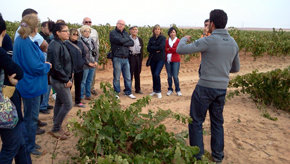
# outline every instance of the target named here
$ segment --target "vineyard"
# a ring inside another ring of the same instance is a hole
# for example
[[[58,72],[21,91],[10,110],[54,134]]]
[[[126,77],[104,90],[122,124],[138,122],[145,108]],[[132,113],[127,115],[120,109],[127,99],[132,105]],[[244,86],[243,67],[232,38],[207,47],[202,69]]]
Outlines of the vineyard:
[[[152,85],[150,69],[143,64],[141,76],[141,85],[144,95],[137,95],[137,102],[120,95],[120,101],[113,96],[110,84],[102,82],[112,82],[112,63],[106,57],[106,53],[110,51],[109,32],[116,27],[106,24],[92,27],[98,31],[100,42],[100,63],[107,68],[98,70],[96,86],[99,94],[91,104],[87,101],[87,108],[80,111],[77,107],[73,107],[68,116],[69,127],[75,135],[64,141],[58,141],[46,134],[37,137],[37,143],[46,149],[44,155],[40,157],[33,157],[33,162],[38,163],[83,163],[149,163],[198,163],[211,163],[208,153],[203,161],[197,161],[191,156],[198,151],[196,147],[189,147],[187,136],[188,127],[187,126],[191,94],[198,80],[198,73],[199,59],[195,58],[198,54],[187,55],[183,56],[179,77],[183,96],[165,96],[161,99],[145,97],[152,91]],[[237,42],[240,48],[241,70],[238,74],[231,74],[230,87],[227,102],[224,109],[225,145],[225,163],[290,163],[289,155],[290,150],[288,142],[290,135],[289,113],[290,51],[290,33],[282,30],[262,31],[244,31],[234,28],[229,28],[229,33]],[[197,29],[184,29],[178,28],[178,39],[189,34],[193,40],[200,38],[203,30]],[[146,48],[149,39],[152,35],[152,26],[139,27],[139,35],[143,40]],[[210,152],[210,124],[207,116],[204,126],[204,137],[205,149]],[[19,22],[7,22],[7,33],[13,38]],[[162,94],[167,92],[167,75],[165,69],[161,72]],[[49,123],[45,130],[49,131],[52,126],[52,114],[48,115],[40,115],[40,119]],[[258,104],[268,111],[264,113],[268,119],[261,117],[261,111],[256,109]],[[80,24],[68,24],[69,28],[80,28]],[[167,28],[163,28],[163,34],[167,37]],[[148,57],[148,52],[145,50],[144,57]]]
[[[255,58],[262,56],[266,54],[273,56],[281,56],[290,55],[290,32],[286,32],[281,29],[277,30],[273,29],[273,31],[243,31],[230,27],[229,32],[236,41],[239,46],[240,50],[245,53],[250,52]],[[100,53],[101,55],[99,59],[101,65],[107,64],[107,60],[106,55],[110,50],[109,36],[109,32],[116,27],[109,24],[105,25],[98,25],[100,26],[93,25],[92,27],[98,31],[100,44]],[[190,35],[195,40],[201,37],[202,31],[201,29],[185,29],[177,28],[177,37],[181,38],[186,35]],[[139,36],[143,39],[145,48],[147,46],[148,41],[152,34],[152,27],[148,26],[138,28],[139,32]],[[10,37],[14,38],[14,34],[17,29],[19,25],[19,22],[11,22],[7,21],[7,32]],[[78,28],[82,26],[78,24],[68,24],[69,28]],[[164,35],[167,36],[167,32],[168,28],[163,28],[162,30]],[[191,56],[184,56],[185,60],[188,61]],[[147,57],[149,52],[145,51],[143,56]],[[126,26],[127,32],[129,27]],[[196,53],[192,55],[197,55]]]

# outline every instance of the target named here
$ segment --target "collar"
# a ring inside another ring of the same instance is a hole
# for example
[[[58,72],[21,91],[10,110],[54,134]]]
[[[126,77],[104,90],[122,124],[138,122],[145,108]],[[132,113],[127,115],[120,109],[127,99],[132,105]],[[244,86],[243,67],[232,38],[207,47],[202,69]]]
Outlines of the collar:
[[[214,34],[229,34],[228,31],[229,30],[223,29],[216,29],[211,33]]]
[[[120,33],[124,33],[125,32],[125,28],[122,32],[116,27],[115,26],[115,30]]]

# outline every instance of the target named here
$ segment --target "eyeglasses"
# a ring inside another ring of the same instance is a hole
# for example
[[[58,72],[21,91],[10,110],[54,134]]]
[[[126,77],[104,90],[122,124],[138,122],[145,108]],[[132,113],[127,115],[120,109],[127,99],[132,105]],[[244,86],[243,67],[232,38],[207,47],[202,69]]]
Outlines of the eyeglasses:
[[[64,32],[69,33],[69,30],[62,30],[59,32]]]
[[[121,23],[117,23],[120,25],[125,26],[125,24]]]
[[[78,36],[78,33],[73,33],[75,34],[71,34],[74,36]]]
[[[90,21],[85,21],[85,23],[93,23]]]

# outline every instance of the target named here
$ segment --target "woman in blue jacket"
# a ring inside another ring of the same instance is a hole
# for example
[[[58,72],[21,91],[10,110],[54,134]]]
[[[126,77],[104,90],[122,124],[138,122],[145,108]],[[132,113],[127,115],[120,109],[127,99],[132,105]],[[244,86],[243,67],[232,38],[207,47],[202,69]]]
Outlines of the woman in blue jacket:
[[[43,53],[40,49],[38,45],[32,41],[33,37],[37,34],[38,28],[38,17],[35,15],[27,15],[22,18],[20,30],[17,32],[20,34],[16,39],[14,43],[13,54],[13,59],[22,69],[24,73],[24,77],[19,81],[16,87],[20,94],[23,100],[24,108],[24,124],[26,128],[25,138],[27,149],[30,153],[37,155],[41,155],[41,151],[40,153],[35,146],[35,138],[37,127],[38,118],[40,105],[41,95],[47,92],[47,84],[47,74],[51,67],[51,63],[45,62],[45,58]]]

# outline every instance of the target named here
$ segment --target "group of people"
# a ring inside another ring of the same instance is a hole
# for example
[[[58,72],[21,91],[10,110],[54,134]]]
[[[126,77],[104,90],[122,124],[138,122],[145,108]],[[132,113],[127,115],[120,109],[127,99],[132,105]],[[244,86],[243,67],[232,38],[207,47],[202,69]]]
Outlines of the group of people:
[[[120,88],[120,76],[122,72],[124,80],[124,94],[133,99],[137,98],[132,94],[132,81],[134,77],[135,83],[135,93],[142,94],[144,93],[141,91],[140,82],[140,74],[142,69],[143,51],[144,47],[143,40],[138,35],[138,27],[136,26],[129,27],[130,35],[125,31],[125,20],[118,20],[116,27],[113,31],[110,32],[110,36],[111,50],[113,54],[113,60],[112,58],[113,68],[113,83],[114,89],[116,93],[116,97],[119,98]],[[168,89],[167,96],[170,96],[173,92],[172,83],[172,79],[174,80],[175,90],[178,96],[182,96],[180,89],[178,76],[180,67],[180,55],[176,51],[179,41],[177,37],[177,30],[172,26],[168,31],[168,35],[169,37],[166,41],[166,37],[162,35],[160,26],[156,24],[153,28],[152,35],[148,43],[147,50],[149,53],[150,62],[147,63],[150,67],[152,75],[153,87],[153,92],[149,94],[152,96],[157,95],[158,98],[162,98],[161,89],[161,83],[160,74],[165,64],[168,77]]]
[[[16,163],[31,163],[30,154],[41,155],[40,146],[35,143],[35,138],[38,125],[39,110],[43,113],[49,113],[48,98],[52,88],[56,94],[53,117],[53,126],[49,134],[61,140],[67,139],[70,134],[62,126],[63,121],[73,105],[71,90],[73,83],[75,87],[75,105],[79,107],[85,107],[83,99],[91,100],[91,94],[97,94],[94,85],[99,54],[99,42],[97,30],[91,28],[92,20],[87,17],[83,19],[83,26],[78,29],[69,29],[63,20],[55,22],[49,21],[41,23],[41,32],[38,33],[38,21],[37,12],[32,9],[27,9],[23,12],[21,21],[15,37],[12,60],[7,53],[12,50],[12,41],[6,33],[5,21],[0,17],[0,68],[5,70],[6,82],[12,85],[16,85],[16,91],[11,99],[17,108],[19,119],[17,126],[12,129],[0,129],[0,133],[3,144],[0,156],[0,163],[11,163],[14,157]],[[212,157],[217,162],[221,162],[224,156],[223,111],[227,86],[229,81],[229,73],[239,72],[239,47],[225,28],[227,21],[227,14],[222,10],[217,10],[210,11],[210,19],[205,21],[205,36],[189,44],[190,36],[186,36],[181,39],[177,39],[177,31],[173,26],[167,31],[168,39],[163,35],[159,25],[153,26],[152,36],[149,40],[147,48],[150,57],[147,62],[152,74],[153,90],[150,96],[156,96],[162,99],[160,74],[164,65],[166,66],[168,87],[167,96],[171,96],[174,91],[172,85],[174,80],[176,96],[182,96],[180,88],[178,75],[180,67],[180,54],[190,54],[196,52],[201,52],[201,62],[199,70],[199,80],[192,95],[190,109],[190,114],[192,121],[189,125],[189,135],[190,145],[199,147],[200,151],[196,158],[200,160],[204,153],[202,131],[202,126],[208,108],[210,113],[211,127],[211,139]],[[132,26],[129,30],[130,34],[125,31],[125,20],[118,20],[115,29],[110,32],[110,38],[113,68],[113,85],[117,99],[121,91],[120,84],[121,72],[124,79],[124,94],[130,98],[135,99],[132,90],[132,80],[135,79],[135,93],[143,94],[140,84],[144,46],[143,41],[138,35],[138,26]],[[24,117],[22,117],[21,104],[21,98],[23,103]]]

